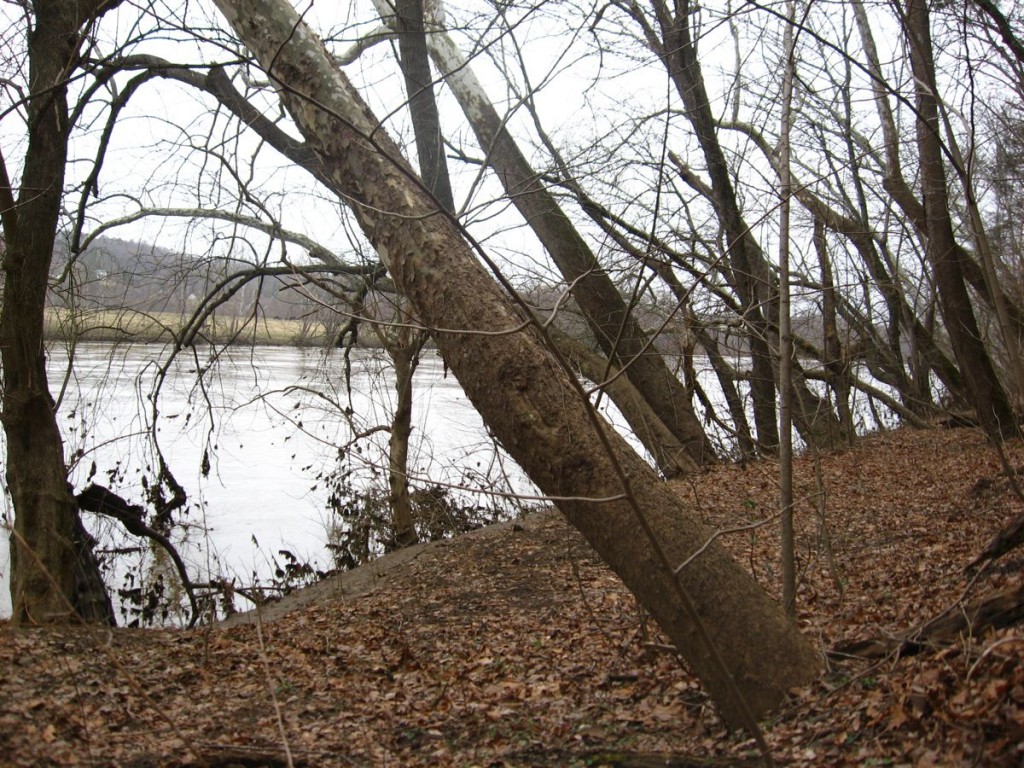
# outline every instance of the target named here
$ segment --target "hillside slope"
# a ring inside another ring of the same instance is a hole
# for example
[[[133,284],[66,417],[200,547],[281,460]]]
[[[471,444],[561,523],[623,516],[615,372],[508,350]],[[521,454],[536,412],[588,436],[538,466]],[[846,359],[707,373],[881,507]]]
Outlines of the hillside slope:
[[[184,631],[0,630],[0,765],[288,765],[326,766],[729,765],[758,764],[751,740],[724,733],[705,697],[616,579],[555,513],[547,513],[405,553],[266,611],[255,624]],[[801,627],[824,649],[864,638],[902,637],[928,619],[958,606],[968,584],[962,570],[1000,527],[1024,512],[1024,505],[1012,495],[994,452],[974,430],[878,434],[820,460],[820,486],[812,459],[800,459],[798,471]],[[792,765],[1020,765],[1024,755],[1024,630],[1012,627],[924,650],[914,656],[834,660],[821,682],[799,692],[764,732],[776,761]],[[722,539],[770,590],[777,582],[775,522],[751,529],[750,522],[775,513],[775,466],[721,467],[677,486],[714,530],[743,529]],[[1020,583],[1021,555],[1011,554],[971,585],[967,600]],[[1024,465],[1024,446],[1008,446],[1012,466]]]

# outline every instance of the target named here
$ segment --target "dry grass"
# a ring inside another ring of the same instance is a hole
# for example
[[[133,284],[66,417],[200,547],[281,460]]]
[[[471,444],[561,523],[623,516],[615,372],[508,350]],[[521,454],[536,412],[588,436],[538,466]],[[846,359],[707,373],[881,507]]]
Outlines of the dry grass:
[[[89,341],[112,341],[169,342],[184,329],[190,316],[167,312],[144,313],[132,309],[72,310],[65,308],[48,308],[45,313],[44,332],[50,338],[74,339]],[[260,316],[252,317],[216,316],[206,322],[197,337],[199,341],[221,344],[230,342],[264,345],[320,345],[328,340],[329,329],[321,323],[306,324],[299,320],[269,318]]]

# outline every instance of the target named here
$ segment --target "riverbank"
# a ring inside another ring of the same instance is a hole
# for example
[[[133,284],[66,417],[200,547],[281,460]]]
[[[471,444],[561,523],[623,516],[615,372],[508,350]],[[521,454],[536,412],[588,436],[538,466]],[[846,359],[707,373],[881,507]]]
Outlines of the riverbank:
[[[708,700],[619,582],[557,514],[540,514],[368,566],[358,588],[322,589],[315,599],[285,600],[248,625],[180,631],[0,630],[0,752],[11,765],[286,765],[307,766],[674,766],[758,764],[752,741],[724,732]],[[929,619],[1020,582],[1021,555],[1011,554],[972,583],[963,570],[1002,526],[1024,513],[1024,504],[1012,494],[995,453],[976,430],[886,432],[860,440],[854,449],[796,461],[800,629],[825,651],[870,638],[902,638]],[[775,761],[791,766],[1017,766],[1024,755],[1024,629],[1010,626],[871,660],[833,655],[821,681],[800,690],[764,729]],[[773,594],[777,584],[776,465],[761,463],[720,467],[674,486],[711,530],[732,530],[759,518],[765,525],[720,538]],[[1024,466],[1024,445],[1007,446],[1011,466]]]
[[[170,343],[186,327],[191,315],[167,312],[142,312],[131,309],[71,311],[65,308],[49,307],[44,314],[44,334],[51,339],[86,341],[152,343]],[[212,317],[204,323],[196,338],[199,343],[281,346],[326,346],[334,342],[335,331],[318,322],[311,322],[295,319],[270,318],[258,313],[248,317]]]

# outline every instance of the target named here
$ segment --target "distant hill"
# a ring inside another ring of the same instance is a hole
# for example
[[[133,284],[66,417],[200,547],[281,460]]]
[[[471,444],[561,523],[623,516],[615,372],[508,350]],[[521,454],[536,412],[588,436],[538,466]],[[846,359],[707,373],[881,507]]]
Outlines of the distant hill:
[[[219,257],[196,257],[153,244],[107,237],[97,239],[69,265],[69,252],[64,248],[55,253],[51,271],[52,283],[49,302],[53,307],[68,307],[73,295],[76,306],[85,309],[128,309],[140,312],[188,314],[228,276],[251,267],[250,263]],[[217,311],[221,315],[244,316],[252,313],[257,303],[262,316],[274,319],[297,319],[322,308],[308,297],[311,292],[328,304],[337,304],[337,300],[315,286],[306,286],[300,292],[298,279],[272,277],[248,283]]]

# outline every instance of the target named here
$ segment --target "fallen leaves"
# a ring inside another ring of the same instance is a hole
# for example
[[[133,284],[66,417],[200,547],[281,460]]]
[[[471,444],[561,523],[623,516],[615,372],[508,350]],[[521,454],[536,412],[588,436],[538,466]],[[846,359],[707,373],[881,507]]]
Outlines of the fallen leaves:
[[[0,630],[0,765],[287,765],[270,692],[276,700],[295,765],[348,766],[690,765],[687,755],[734,765],[753,764],[753,744],[722,730],[704,693],[671,654],[620,583],[556,514],[544,514],[424,551],[382,575],[366,595],[335,593],[262,626],[269,680],[254,627],[171,630]],[[998,563],[966,593],[962,570],[999,529],[1024,511],[1000,476],[1000,462],[978,433],[967,430],[879,434],[849,450],[821,456],[822,487],[817,484],[811,459],[801,459],[797,470],[801,629],[825,648],[868,637],[899,638],[943,612],[1019,583],[1019,562]],[[765,730],[776,760],[793,765],[1019,765],[1024,757],[1024,632],[1008,627],[906,657],[836,661],[818,684],[798,691]],[[712,530],[735,528],[775,513],[775,466],[767,463],[715,469],[678,486]],[[721,538],[767,589],[776,590],[778,539],[772,523]],[[1014,465],[1024,460],[1024,447],[1008,446]],[[826,533],[835,557],[826,557]]]

